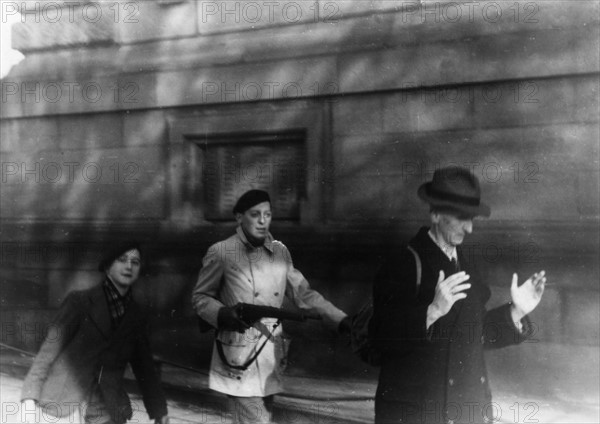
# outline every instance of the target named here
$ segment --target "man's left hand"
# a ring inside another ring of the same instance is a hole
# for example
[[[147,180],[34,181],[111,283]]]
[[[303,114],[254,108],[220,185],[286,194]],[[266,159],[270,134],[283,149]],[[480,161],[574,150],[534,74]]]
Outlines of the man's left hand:
[[[518,285],[518,277],[516,273],[513,274],[511,289],[512,307],[511,313],[516,320],[519,321],[535,309],[541,300],[545,285],[546,282],[545,271],[542,270],[532,276],[521,285]]]
[[[338,332],[343,335],[350,335],[352,331],[352,320],[349,316],[345,316],[340,322],[338,326]]]
[[[155,419],[155,424],[169,424],[169,419],[168,415],[166,415],[160,418]]]

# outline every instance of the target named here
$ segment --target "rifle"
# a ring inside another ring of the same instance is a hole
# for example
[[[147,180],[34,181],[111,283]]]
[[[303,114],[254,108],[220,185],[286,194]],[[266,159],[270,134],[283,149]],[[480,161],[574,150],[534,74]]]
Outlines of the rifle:
[[[274,307],[250,304],[240,302],[233,307],[239,319],[243,321],[250,326],[262,318],[275,318],[279,321],[274,325],[272,330],[262,344],[250,358],[243,365],[235,365],[230,363],[226,358],[222,342],[216,338],[216,345],[218,354],[222,362],[226,365],[234,369],[245,371],[257,358],[267,343],[272,337],[275,330],[279,325],[281,320],[288,320],[304,322],[309,319],[320,320],[323,318],[318,314],[303,312],[298,313]]]
[[[318,320],[322,320],[322,317],[318,314],[306,312],[300,312],[300,313],[273,307],[257,305],[239,302],[234,308],[239,319],[250,325],[251,325],[262,318],[275,318],[279,320],[289,320],[293,321],[304,322],[309,319]],[[210,324],[200,317],[196,315],[201,334],[213,329],[214,329]]]
[[[262,318],[275,318],[279,320],[287,320],[303,322],[309,319],[320,320],[323,318],[318,314],[307,312],[295,312],[274,307],[249,304],[240,302],[234,307],[239,319],[250,325],[251,325]]]

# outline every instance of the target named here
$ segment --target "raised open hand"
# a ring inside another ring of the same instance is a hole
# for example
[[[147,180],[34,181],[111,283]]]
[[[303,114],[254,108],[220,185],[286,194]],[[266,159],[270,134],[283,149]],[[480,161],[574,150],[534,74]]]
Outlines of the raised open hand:
[[[456,301],[466,298],[467,294],[463,292],[471,287],[471,283],[463,283],[471,277],[463,271],[453,274],[446,279],[444,272],[440,270],[438,281],[436,286],[434,298],[428,309],[427,316],[427,329],[435,321],[448,313]]]
[[[545,271],[543,270],[534,274],[522,284],[518,286],[518,277],[516,273],[513,274],[511,288],[511,297],[513,305],[513,315],[520,320],[522,318],[534,310],[541,300],[545,285],[546,282]]]

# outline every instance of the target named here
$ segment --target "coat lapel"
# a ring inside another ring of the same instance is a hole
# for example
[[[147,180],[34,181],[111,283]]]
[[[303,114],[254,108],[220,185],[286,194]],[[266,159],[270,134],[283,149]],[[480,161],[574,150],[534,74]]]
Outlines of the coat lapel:
[[[125,333],[133,327],[136,327],[142,318],[142,314],[139,306],[133,299],[127,308],[127,309],[120,323],[116,329],[114,335],[117,339],[120,334]]]
[[[120,334],[135,326],[141,318],[142,314],[139,306],[136,302],[132,300],[121,322],[116,329],[112,329],[112,320],[102,285],[101,284],[89,293],[90,307],[88,313],[91,320],[105,339],[118,336]]]
[[[92,322],[93,322],[101,334],[107,339],[109,338],[112,332],[112,323],[105,294],[101,283],[91,291],[89,295],[90,307],[88,313]]]

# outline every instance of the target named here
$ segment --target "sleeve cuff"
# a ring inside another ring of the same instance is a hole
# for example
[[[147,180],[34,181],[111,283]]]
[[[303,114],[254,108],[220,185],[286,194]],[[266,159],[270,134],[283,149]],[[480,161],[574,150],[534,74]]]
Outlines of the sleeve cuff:
[[[531,321],[527,315],[523,317],[520,321],[513,321],[510,310],[510,302],[507,311],[509,319],[513,324],[515,330],[516,338],[517,342],[520,343],[532,336],[533,332],[533,327]]]
[[[514,322],[514,324],[519,334],[522,334],[523,332],[523,327],[524,327],[522,322],[520,321],[516,321],[518,322]]]

